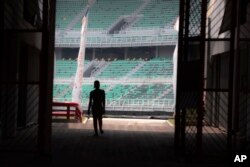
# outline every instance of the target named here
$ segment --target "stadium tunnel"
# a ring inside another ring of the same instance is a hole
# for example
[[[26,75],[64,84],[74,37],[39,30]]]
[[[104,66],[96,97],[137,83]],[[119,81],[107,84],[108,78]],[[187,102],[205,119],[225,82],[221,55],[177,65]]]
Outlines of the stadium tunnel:
[[[99,165],[103,163],[125,165],[133,164],[154,166],[167,165],[229,165],[234,162],[232,158],[237,154],[249,154],[250,127],[249,118],[249,35],[249,18],[250,6],[247,0],[234,1],[230,0],[186,0],[182,1],[168,0],[117,1],[107,0],[92,1],[91,8],[86,8],[88,1],[75,0],[71,1],[63,0],[25,0],[21,1],[7,0],[1,6],[2,10],[1,25],[4,38],[3,52],[0,63],[1,72],[0,119],[0,163],[6,166],[21,164],[28,166],[61,165],[88,163]],[[81,20],[88,9],[88,24],[85,51],[82,94],[81,93],[83,111],[85,111],[88,103],[88,92],[92,89],[93,81],[97,79],[101,81],[102,89],[106,90],[107,100],[107,117],[118,117],[118,119],[105,118],[107,130],[103,136],[98,138],[88,137],[92,132],[91,119],[86,124],[78,123],[73,120],[56,121],[52,115],[52,101],[64,102],[71,101],[72,84],[76,70],[80,39]],[[124,115],[131,118],[160,118],[165,120],[120,119]],[[165,119],[174,118],[172,124]]]

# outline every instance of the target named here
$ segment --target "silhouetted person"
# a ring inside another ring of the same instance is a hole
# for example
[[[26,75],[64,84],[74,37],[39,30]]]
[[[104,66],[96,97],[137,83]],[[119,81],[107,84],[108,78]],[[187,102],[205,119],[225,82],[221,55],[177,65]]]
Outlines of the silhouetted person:
[[[99,89],[100,87],[100,82],[96,80],[94,83],[94,88],[96,89],[90,92],[89,102],[88,111],[88,115],[90,114],[90,110],[92,110],[93,119],[94,129],[95,133],[94,136],[98,136],[97,125],[97,120],[99,124],[99,129],[101,134],[103,134],[102,125],[102,116],[105,112],[105,91],[101,89]]]

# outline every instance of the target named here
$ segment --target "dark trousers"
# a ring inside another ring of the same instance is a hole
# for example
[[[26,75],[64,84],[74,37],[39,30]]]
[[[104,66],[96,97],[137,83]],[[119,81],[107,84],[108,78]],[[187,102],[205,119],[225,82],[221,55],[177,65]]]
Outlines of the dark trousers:
[[[93,118],[94,130],[96,134],[98,133],[97,126],[97,121],[99,124],[99,130],[102,131],[102,115],[97,115],[99,116],[93,116]]]

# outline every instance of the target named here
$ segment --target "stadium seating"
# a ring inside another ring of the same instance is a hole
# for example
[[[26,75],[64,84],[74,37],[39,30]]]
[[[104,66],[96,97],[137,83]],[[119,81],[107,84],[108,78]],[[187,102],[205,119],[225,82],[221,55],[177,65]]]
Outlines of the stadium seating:
[[[112,0],[98,0],[93,6],[89,14],[89,21],[88,28],[96,28],[105,29],[107,28],[121,16],[124,15],[128,15],[132,13],[139,5],[141,2],[138,0]],[[81,27],[81,23],[79,21],[74,27],[74,29],[78,29]]]
[[[56,29],[60,30],[65,29],[65,28],[72,20],[72,19],[84,9],[87,3],[87,0],[72,0],[74,1],[68,0],[58,0],[56,6]]]
[[[137,66],[140,62],[141,61],[124,60],[118,60],[114,61],[106,68],[105,69],[102,73],[100,73],[97,77],[113,78],[122,77],[124,76]]]
[[[178,13],[179,1],[173,0],[163,1],[165,0],[151,0],[150,2],[144,9],[140,14],[144,15],[143,16],[140,20],[133,25],[133,27],[162,27],[168,25],[170,26],[171,22],[173,25],[174,18],[175,20],[178,14]]]
[[[68,84],[54,84],[53,92],[53,96],[56,100],[57,101],[71,101],[72,96],[72,92],[73,88],[72,85]],[[82,97],[84,105],[86,103],[88,98],[89,98],[89,93],[94,89],[93,86],[94,85],[83,85],[82,88]],[[106,90],[108,87],[108,85],[101,85],[101,89],[102,89]]]
[[[125,105],[135,105],[134,103],[143,105],[145,101],[146,103],[153,101],[159,99],[158,105],[164,105],[165,102],[169,105],[174,105],[173,87],[171,83],[154,84],[145,82],[145,83],[131,84],[120,84],[118,81],[110,84],[102,84],[100,89],[104,89],[106,93],[106,99],[114,105],[120,106]],[[101,71],[94,77],[101,80],[106,79],[116,80],[121,78],[127,76],[132,79],[142,79],[145,81],[148,79],[152,79],[172,78],[173,70],[173,66],[172,59],[168,58],[155,58],[146,61],[141,59],[125,60],[116,60],[109,62],[107,61],[108,66],[104,66],[97,70]],[[62,78],[74,77],[76,70],[76,60],[57,60],[56,63],[56,78]],[[68,83],[66,84],[58,83],[54,84],[54,91],[53,93],[54,101],[71,101],[72,97],[72,83]],[[82,104],[87,107],[88,103],[89,95],[90,91],[94,89],[92,84],[88,84],[84,83],[82,87]],[[91,61],[85,61],[85,63],[89,63]],[[71,82],[73,82],[73,78],[70,78]]]
[[[72,89],[70,85],[71,84],[54,84],[53,92],[53,96],[54,98],[58,98],[58,101],[70,101],[71,97]]]
[[[179,1],[171,0],[150,0],[148,4],[141,0],[97,0],[89,11],[88,19],[87,47],[94,46],[98,47],[103,45],[112,47],[117,46],[126,46],[134,44],[141,46],[171,44],[175,43],[177,39],[177,32],[172,28],[178,15],[178,5]],[[56,32],[55,47],[78,47],[80,42],[81,15],[87,4],[87,0],[79,1],[81,0],[57,0],[56,19]],[[111,34],[109,30],[121,19],[125,16],[130,16],[135,13],[136,19],[131,22],[131,24],[125,26],[119,25],[122,26],[115,31],[121,30],[119,33]],[[151,33],[147,32],[151,29]],[[136,31],[136,34],[132,33]]]
[[[109,91],[108,91],[106,96],[108,97],[106,97],[107,99],[116,100],[122,98],[122,96],[123,96],[127,93],[132,90],[137,86],[135,85],[125,85],[117,84],[116,86]]]
[[[87,43],[86,47],[113,47],[148,46],[175,45],[177,38],[177,33],[173,28],[174,22],[178,15],[178,6],[179,1],[171,0],[150,0],[147,2],[143,0],[97,0],[89,11],[88,18],[88,24]],[[106,61],[99,63],[95,61],[85,61],[85,74],[89,77],[82,87],[82,102],[84,106],[88,105],[89,92],[93,90],[92,79],[104,80],[106,84],[101,84],[101,88],[105,90],[106,94],[107,103],[117,105],[122,107],[123,104],[127,105],[136,101],[141,104],[145,101],[149,102],[158,100],[159,104],[174,104],[172,80],[173,74],[173,63],[171,58],[156,58],[148,60],[142,60],[138,54],[138,60],[133,59]],[[55,47],[79,47],[80,37],[81,20],[80,15],[84,10],[89,0],[57,0],[56,11],[56,38]],[[55,71],[55,80],[53,96],[55,101],[71,101],[72,95],[72,84],[77,68],[77,60],[56,60]],[[137,15],[131,24],[117,34],[111,34],[107,31],[117,21],[124,16],[131,16],[133,13]],[[128,83],[125,80],[130,79]],[[123,82],[118,81],[123,80]]]
[[[153,59],[149,61],[148,61],[131,76],[134,78],[155,78],[168,77],[172,77],[173,69],[173,65],[172,60],[168,59]],[[118,78],[123,77],[136,67],[141,61],[125,60],[116,60],[118,61],[114,61],[100,73],[97,77],[114,78]]]
[[[69,78],[74,76],[76,72],[77,66],[77,61],[75,60],[57,60],[56,63],[56,77],[59,78]],[[87,63],[89,63],[88,59],[87,61],[86,59],[84,64],[87,65]]]
[[[121,0],[117,1],[111,0],[98,0],[92,7],[89,13],[89,21],[88,28],[92,29],[106,29],[110,27],[120,16],[130,15],[144,2],[139,0]],[[167,25],[171,25],[176,18],[178,14],[178,9],[179,1],[171,0],[166,1],[162,0],[151,0],[149,4],[138,14],[143,16],[132,26],[135,27],[162,27]],[[57,1],[56,14],[56,29],[61,30],[65,28],[87,5],[87,0],[60,0]],[[81,21],[78,21],[73,27],[74,30],[79,30],[81,27]]]
[[[83,85],[82,88],[82,97],[83,101],[82,99],[83,104],[88,105],[87,103],[89,98],[89,94],[93,89],[94,91],[94,89],[93,85]],[[100,88],[104,90],[105,90],[110,86],[106,85],[101,85],[101,87]]]
[[[128,93],[121,98],[126,99],[157,99],[162,93],[168,89],[169,89],[169,84],[154,84],[156,85],[150,84],[143,84],[145,85],[138,86],[132,91]]]
[[[173,92],[172,85],[170,84],[145,84],[139,85],[133,84],[128,84],[124,85],[120,84],[116,84],[113,88],[109,90],[109,85],[101,85],[101,89],[104,89],[106,92],[106,99],[109,100],[115,101],[120,100],[151,100],[156,99],[160,97],[162,99],[173,99]],[[69,84],[55,84],[54,87],[53,96],[56,101],[71,101],[72,95],[72,86]],[[93,85],[83,85],[82,88],[82,101],[84,105],[88,105],[88,100],[90,91],[94,90]],[[167,91],[163,96],[160,95]]]
[[[157,59],[153,59],[149,61],[145,64],[145,65],[133,74],[132,77],[143,78],[151,78],[168,77],[172,77],[173,71],[173,65],[172,60],[168,59],[163,60]]]

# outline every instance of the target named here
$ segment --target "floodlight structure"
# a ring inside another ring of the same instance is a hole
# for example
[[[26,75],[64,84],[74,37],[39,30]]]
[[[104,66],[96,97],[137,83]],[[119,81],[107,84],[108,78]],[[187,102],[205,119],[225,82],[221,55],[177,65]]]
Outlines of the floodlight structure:
[[[85,51],[86,45],[87,26],[88,24],[88,13],[90,8],[95,2],[95,0],[89,0],[84,12],[84,15],[82,19],[82,24],[80,40],[80,44],[78,56],[77,61],[77,68],[74,81],[72,93],[72,102],[77,102],[80,106],[81,102],[81,95],[83,78],[84,70]]]

